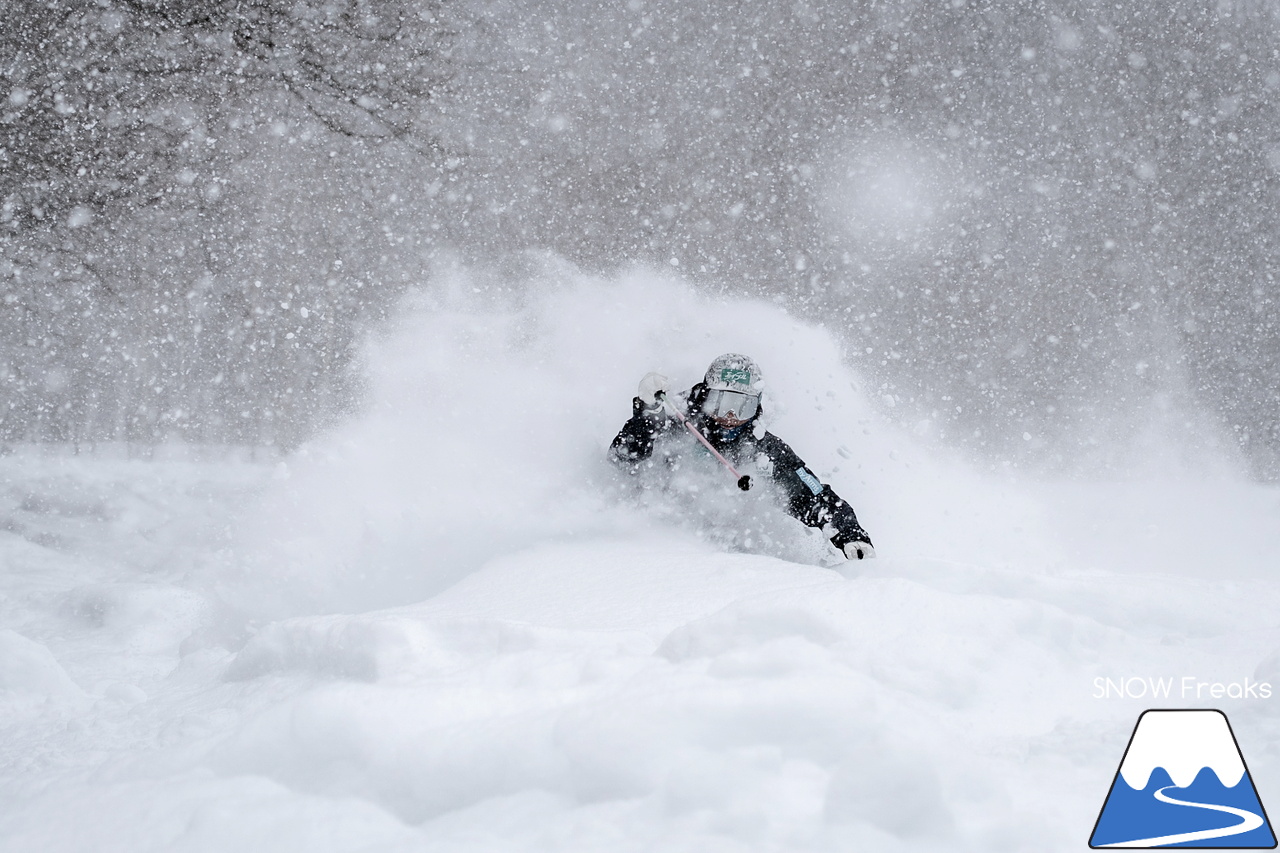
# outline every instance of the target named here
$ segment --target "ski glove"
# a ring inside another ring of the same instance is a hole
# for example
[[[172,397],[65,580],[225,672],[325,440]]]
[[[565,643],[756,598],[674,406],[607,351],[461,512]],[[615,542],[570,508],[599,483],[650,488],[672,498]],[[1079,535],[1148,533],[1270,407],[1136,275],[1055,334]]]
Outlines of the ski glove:
[[[648,408],[657,408],[660,404],[657,399],[658,393],[665,394],[670,391],[670,380],[661,374],[650,372],[644,376],[640,382],[637,395]]]
[[[842,550],[847,559],[853,560],[856,559],[874,558],[876,556],[874,549],[870,543],[865,541],[854,541],[845,544]]]

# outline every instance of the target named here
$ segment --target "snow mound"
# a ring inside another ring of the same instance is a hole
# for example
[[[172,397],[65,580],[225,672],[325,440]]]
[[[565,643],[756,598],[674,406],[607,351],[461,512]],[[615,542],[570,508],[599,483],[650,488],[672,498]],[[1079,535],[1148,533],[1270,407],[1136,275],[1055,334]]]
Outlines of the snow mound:
[[[1061,484],[978,472],[886,424],[867,403],[876,391],[848,369],[828,335],[769,303],[720,300],[644,270],[606,280],[547,265],[535,285],[507,289],[500,278],[445,270],[367,350],[368,410],[284,460],[0,456],[0,619],[0,802],[0,847],[17,850],[470,851],[572,850],[876,851],[1067,849],[1086,838],[1142,700],[1095,699],[1097,679],[1154,676],[1230,682],[1277,672],[1276,489],[1212,480]],[[603,458],[643,373],[656,369],[687,386],[723,351],[749,352],[769,375],[769,426],[856,508],[881,557],[824,568],[811,536],[760,492],[741,494],[714,466],[666,484],[621,477]],[[1263,745],[1280,735],[1267,704],[1238,701],[1228,711],[1258,780],[1277,770]]]
[[[45,700],[53,704],[73,704],[87,699],[86,695],[71,679],[52,652],[45,646],[8,629],[0,629],[0,701],[9,704]]]

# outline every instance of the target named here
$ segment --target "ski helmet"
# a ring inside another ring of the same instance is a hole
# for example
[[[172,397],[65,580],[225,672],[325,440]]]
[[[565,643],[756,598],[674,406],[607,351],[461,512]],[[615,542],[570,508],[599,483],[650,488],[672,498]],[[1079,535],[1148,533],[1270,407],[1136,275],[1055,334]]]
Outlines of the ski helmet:
[[[749,357],[734,353],[727,353],[714,359],[704,377],[704,384],[707,390],[702,405],[703,412],[723,427],[732,427],[746,423],[758,415],[763,384],[763,378],[757,364]]]

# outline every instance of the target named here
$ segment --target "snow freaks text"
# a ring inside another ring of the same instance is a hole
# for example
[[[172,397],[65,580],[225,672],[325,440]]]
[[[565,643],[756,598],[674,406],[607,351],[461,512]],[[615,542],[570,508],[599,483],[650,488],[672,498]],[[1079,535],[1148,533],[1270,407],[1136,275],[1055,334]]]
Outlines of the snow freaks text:
[[[1093,679],[1093,699],[1179,699],[1188,700],[1227,699],[1269,699],[1272,695],[1272,685],[1268,682],[1259,682],[1247,677],[1240,681],[1225,682],[1203,681],[1193,676],[1171,677],[1145,677],[1137,676],[1114,678],[1100,676]]]

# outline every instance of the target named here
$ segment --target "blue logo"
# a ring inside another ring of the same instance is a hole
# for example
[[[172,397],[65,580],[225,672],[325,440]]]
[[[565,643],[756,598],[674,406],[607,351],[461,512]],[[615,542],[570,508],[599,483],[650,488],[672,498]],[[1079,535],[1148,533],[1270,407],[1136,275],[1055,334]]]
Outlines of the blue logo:
[[[1146,710],[1139,718],[1090,839],[1090,848],[1190,848],[1273,849],[1278,844],[1225,714],[1217,710]]]
[[[817,495],[821,494],[824,490],[823,484],[803,466],[795,470],[796,475],[809,489],[813,494]]]

